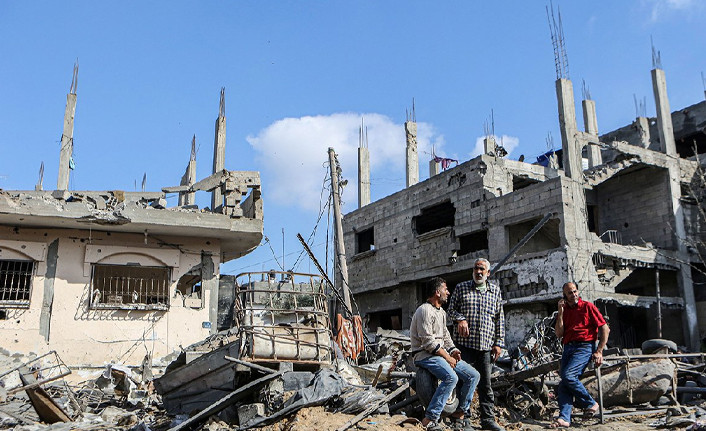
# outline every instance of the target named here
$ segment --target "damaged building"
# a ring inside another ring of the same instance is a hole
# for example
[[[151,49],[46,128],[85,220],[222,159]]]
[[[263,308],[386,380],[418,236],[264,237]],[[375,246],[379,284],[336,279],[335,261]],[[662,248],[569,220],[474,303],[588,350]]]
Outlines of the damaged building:
[[[406,121],[407,188],[371,203],[369,157],[364,145],[359,148],[359,208],[343,216],[349,284],[369,329],[408,329],[415,308],[422,302],[421,285],[433,276],[445,277],[451,290],[459,282],[470,279],[474,258],[487,257],[494,268],[493,277],[501,287],[505,303],[507,348],[516,347],[535,320],[555,312],[564,282],[576,281],[584,299],[594,301],[612,325],[610,345],[638,348],[644,339],[669,338],[696,351],[706,328],[706,296],[695,288],[703,278],[694,268],[699,262],[697,249],[687,246],[698,242],[703,231],[695,201],[689,197],[689,186],[698,175],[699,154],[706,152],[706,101],[675,112],[670,111],[664,71],[657,65],[651,72],[657,112],[656,118],[637,118],[633,124],[599,136],[594,100],[582,100],[584,129],[577,126],[572,82],[557,71],[556,88],[562,148],[531,163],[504,158],[503,150],[489,133],[485,140],[484,154],[442,171],[438,158],[430,161],[430,177],[419,183],[416,120],[413,116]]]
[[[230,171],[225,169],[225,95],[222,89],[214,143],[213,174],[199,181],[195,179],[196,167],[194,142],[187,167],[179,186],[162,188],[159,192],[93,191],[68,191],[72,153],[77,73],[75,68],[71,90],[68,94],[61,145],[59,175],[56,191],[43,190],[42,177],[33,191],[0,190],[0,334],[4,348],[18,352],[40,354],[54,349],[70,367],[94,366],[113,361],[138,366],[146,357],[158,359],[205,338],[218,329],[219,265],[248,253],[260,243],[263,230],[263,213],[259,173],[254,171]],[[197,193],[211,193],[210,208],[199,208],[194,201]],[[178,194],[178,206],[167,207],[167,194]]]

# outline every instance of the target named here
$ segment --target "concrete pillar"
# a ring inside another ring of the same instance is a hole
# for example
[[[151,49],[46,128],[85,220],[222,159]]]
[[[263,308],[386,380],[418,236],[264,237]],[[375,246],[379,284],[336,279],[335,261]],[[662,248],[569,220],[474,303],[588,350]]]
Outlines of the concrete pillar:
[[[492,136],[487,136],[484,140],[484,154],[489,155],[495,155],[496,143],[495,138]]]
[[[218,267],[213,260],[213,256],[206,252],[201,252],[201,276],[202,292],[203,296],[208,291],[210,296],[208,305],[209,309],[209,321],[211,324],[210,333],[213,334],[218,331],[218,303],[219,281]]]
[[[549,160],[548,164],[551,169],[558,170],[560,166],[559,165],[557,153],[553,152],[549,155]]]
[[[675,159],[669,166],[669,183],[675,240],[677,243],[678,258],[680,268],[677,279],[681,295],[685,303],[684,328],[685,339],[691,351],[698,351],[700,346],[700,339],[693,282],[691,274],[690,255],[684,239],[687,237],[685,228],[683,208],[681,204],[681,195],[680,172],[678,163]]]
[[[562,141],[563,161],[563,167],[566,176],[582,182],[583,174],[581,152],[582,148],[580,142],[577,138],[577,130],[575,111],[572,81],[562,78],[556,81],[556,88],[558,104],[559,121],[560,125]]]
[[[650,147],[651,141],[650,127],[648,118],[644,117],[637,117],[634,124],[638,131],[640,135],[640,140],[642,147],[647,149]]]
[[[192,139],[190,160],[188,164],[185,172],[181,180],[180,185],[185,186],[191,186],[195,183],[196,175],[196,167],[195,134]],[[195,192],[183,192],[179,194],[179,206],[188,205],[194,205],[195,201]]]
[[[595,105],[595,101],[588,99],[582,101],[583,114],[584,120],[585,132],[595,138],[596,143],[598,140],[598,132],[596,110]],[[595,143],[588,143],[588,158],[589,168],[591,168],[602,164],[602,158],[600,148],[600,146]]]
[[[440,172],[439,169],[439,163],[437,162],[433,159],[431,159],[429,163],[429,176],[430,178],[436,175]]]
[[[685,306],[684,323],[684,332],[689,348],[693,351],[698,351],[700,344],[697,316],[692,276],[691,278],[690,256],[685,242],[686,234],[683,209],[681,203],[680,169],[678,163],[670,108],[667,91],[665,74],[662,69],[656,68],[651,71],[656,108],[661,151],[673,157],[668,166],[669,178],[669,185],[672,214],[673,218],[670,222],[674,227],[674,233],[679,259],[678,283]]]
[[[54,283],[56,276],[56,272],[58,259],[59,239],[55,239],[49,246],[47,250],[46,267],[46,271],[44,279],[44,287],[39,322],[39,333],[48,343],[50,338],[50,328],[52,314],[54,293],[55,295]]]
[[[419,162],[417,144],[417,126],[416,122],[410,121],[405,122],[406,140],[406,188],[419,182]]]
[[[664,71],[656,68],[651,71],[656,108],[660,142],[660,150],[671,156],[677,155],[674,137],[671,113],[667,92],[666,79]]]
[[[42,161],[40,166],[38,182],[35,186],[35,191],[42,191],[43,189],[43,184],[44,166],[44,162]]]
[[[494,264],[504,257],[510,251],[509,237],[509,233],[505,226],[501,224],[496,225],[490,225],[488,229],[488,246],[489,254],[488,259]]]
[[[371,200],[370,179],[370,171],[369,150],[365,147],[358,147],[358,202],[359,208],[369,204]]]
[[[74,121],[77,97],[76,93],[77,85],[78,63],[74,67],[72,82],[67,98],[63,126],[63,130],[61,138],[60,157],[57,186],[57,190],[68,190],[71,160],[73,149],[73,137]]]
[[[216,121],[215,126],[214,152],[213,157],[213,173],[222,171],[225,167],[225,155],[226,133],[225,100],[225,88],[221,88],[219,111],[219,115]],[[220,187],[212,191],[211,211],[216,211],[218,207],[222,207],[223,203],[223,198]]]

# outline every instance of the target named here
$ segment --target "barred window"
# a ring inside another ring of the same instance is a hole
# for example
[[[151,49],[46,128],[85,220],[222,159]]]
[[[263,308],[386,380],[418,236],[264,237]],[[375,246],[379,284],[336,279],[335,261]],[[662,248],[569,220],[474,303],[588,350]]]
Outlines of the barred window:
[[[6,260],[0,260],[0,307],[12,307],[25,308],[29,307],[30,302],[32,281],[34,269],[34,261]]]
[[[169,293],[170,267],[152,267],[125,265],[114,265],[94,264],[92,270],[90,308],[165,310],[169,308]]]

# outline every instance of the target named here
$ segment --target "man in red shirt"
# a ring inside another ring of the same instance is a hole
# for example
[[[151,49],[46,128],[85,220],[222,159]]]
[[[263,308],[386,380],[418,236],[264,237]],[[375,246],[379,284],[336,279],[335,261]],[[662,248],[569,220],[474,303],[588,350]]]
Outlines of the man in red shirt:
[[[598,405],[580,381],[579,377],[585,370],[592,358],[597,366],[601,366],[603,359],[602,352],[606,345],[610,330],[604,318],[595,305],[580,298],[577,285],[571,281],[563,285],[563,299],[558,302],[558,314],[555,329],[557,337],[562,339],[563,351],[560,370],[561,380],[558,389],[559,416],[552,425],[554,428],[569,427],[572,409],[574,402],[588,414],[593,415],[598,409]]]

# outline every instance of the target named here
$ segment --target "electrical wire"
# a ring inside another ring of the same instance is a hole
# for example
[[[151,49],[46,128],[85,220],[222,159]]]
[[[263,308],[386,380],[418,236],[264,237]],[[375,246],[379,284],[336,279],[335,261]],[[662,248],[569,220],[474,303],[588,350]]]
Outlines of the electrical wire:
[[[325,170],[325,173],[320,194],[320,200],[319,204],[320,208],[318,217],[314,227],[306,242],[311,248],[311,243],[312,243],[323,215],[326,209],[330,207],[331,201],[330,192],[328,198],[326,199],[326,203],[322,204],[324,195],[324,191],[328,190],[327,185],[327,181],[329,178],[328,170]],[[292,267],[292,271],[296,271],[297,268],[305,252],[303,248],[300,253]]]

